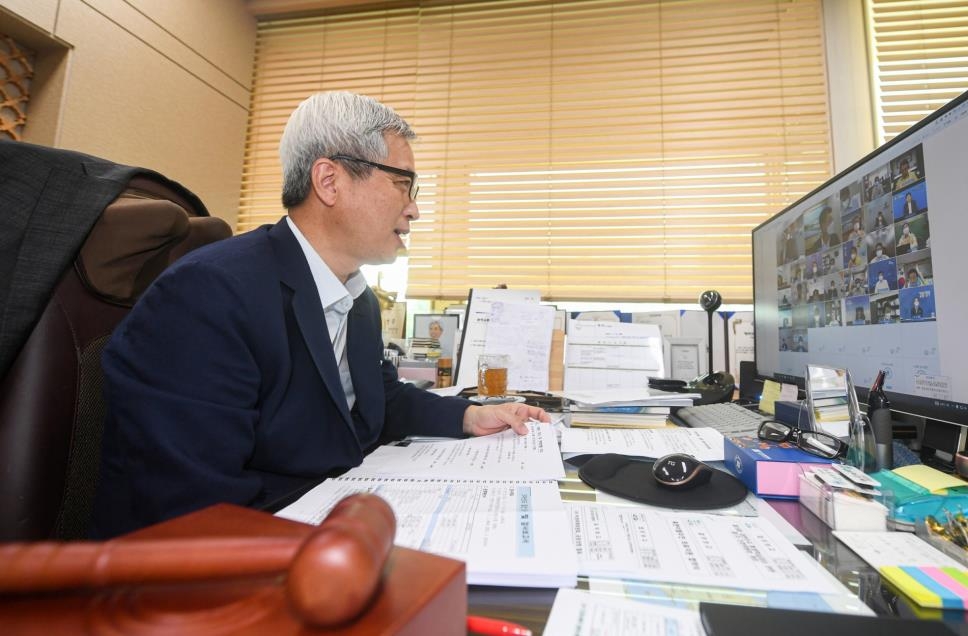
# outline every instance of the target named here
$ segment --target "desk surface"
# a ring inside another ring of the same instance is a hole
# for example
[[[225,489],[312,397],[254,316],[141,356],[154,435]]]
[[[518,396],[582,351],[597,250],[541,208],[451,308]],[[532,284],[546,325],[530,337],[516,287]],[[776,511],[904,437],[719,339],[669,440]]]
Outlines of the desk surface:
[[[830,528],[795,500],[769,500],[770,505],[792,526],[811,542],[811,546],[805,550],[879,615],[945,620],[954,623],[968,622],[968,612],[928,610],[920,608],[883,585],[877,572],[833,536]],[[547,589],[498,588],[470,585],[468,597],[468,613],[514,621],[531,629],[535,635],[542,634],[557,590]],[[595,501],[595,492],[578,478],[576,469],[566,463],[566,478],[559,483],[563,499],[567,501]],[[588,578],[579,576],[578,588],[588,590]]]

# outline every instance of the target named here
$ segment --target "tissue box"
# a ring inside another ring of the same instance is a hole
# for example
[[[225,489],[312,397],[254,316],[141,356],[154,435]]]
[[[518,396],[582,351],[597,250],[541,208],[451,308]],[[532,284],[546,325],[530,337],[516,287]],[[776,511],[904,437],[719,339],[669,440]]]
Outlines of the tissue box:
[[[865,531],[886,531],[887,508],[880,503],[857,493],[847,490],[836,489],[822,483],[813,476],[811,472],[799,476],[800,503],[834,530]]]
[[[799,495],[799,477],[811,467],[821,464],[830,464],[831,460],[812,455],[788,443],[778,444],[761,440],[754,437],[726,437],[724,443],[724,464],[734,474],[754,493],[765,498],[777,498],[796,499]]]

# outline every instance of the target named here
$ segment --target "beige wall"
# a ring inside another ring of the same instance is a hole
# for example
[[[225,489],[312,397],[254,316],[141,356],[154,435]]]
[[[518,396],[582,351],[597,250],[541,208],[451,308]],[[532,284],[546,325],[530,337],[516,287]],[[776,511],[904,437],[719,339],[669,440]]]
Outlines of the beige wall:
[[[868,68],[866,31],[863,0],[823,0],[824,29],[833,156],[835,173],[842,172],[875,148],[875,132],[871,98],[871,86]]]
[[[235,224],[240,187],[256,25],[242,0],[0,0],[0,30],[40,49],[38,73],[28,110],[27,141],[85,152],[122,163],[149,167],[177,180],[200,196],[211,212]]]

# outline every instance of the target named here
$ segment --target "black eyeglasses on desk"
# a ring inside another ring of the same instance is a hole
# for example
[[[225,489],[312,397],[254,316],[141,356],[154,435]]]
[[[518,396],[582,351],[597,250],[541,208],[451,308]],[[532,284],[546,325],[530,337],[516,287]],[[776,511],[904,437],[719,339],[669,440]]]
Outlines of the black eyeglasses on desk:
[[[798,448],[814,455],[830,459],[846,456],[847,444],[837,437],[821,432],[805,431],[797,427],[773,420],[764,420],[758,430],[758,439],[780,443],[789,441],[796,444]]]
[[[408,192],[411,200],[415,200],[419,192],[419,186],[417,182],[417,175],[415,172],[359,158],[342,155],[335,155],[328,158],[331,160],[338,161],[349,161],[359,163],[370,166],[391,174],[407,177],[410,181]]]

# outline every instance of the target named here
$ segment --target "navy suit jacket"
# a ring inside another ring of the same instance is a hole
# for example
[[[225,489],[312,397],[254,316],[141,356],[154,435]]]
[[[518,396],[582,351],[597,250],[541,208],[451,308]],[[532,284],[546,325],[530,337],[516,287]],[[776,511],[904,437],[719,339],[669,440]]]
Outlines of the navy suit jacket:
[[[108,407],[92,536],[110,537],[217,502],[263,507],[306,485],[359,464],[379,440],[414,434],[461,436],[463,415],[470,402],[459,398],[442,398],[399,381],[394,366],[384,360],[379,305],[369,288],[356,300],[347,320],[347,356],[357,398],[353,413],[348,410],[316,285],[299,244],[284,220],[191,252],[162,274],[150,287],[112,337],[103,357]]]

